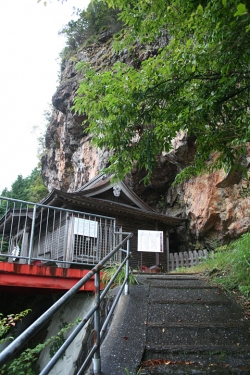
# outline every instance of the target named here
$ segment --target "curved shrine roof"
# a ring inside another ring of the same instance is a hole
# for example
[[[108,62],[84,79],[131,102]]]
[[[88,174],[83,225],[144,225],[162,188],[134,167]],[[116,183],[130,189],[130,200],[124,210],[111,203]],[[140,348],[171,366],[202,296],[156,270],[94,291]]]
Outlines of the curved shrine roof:
[[[40,203],[45,204],[59,206],[64,202],[76,204],[81,207],[83,211],[87,212],[87,210],[96,210],[96,214],[105,212],[105,215],[111,216],[117,214],[128,214],[134,217],[149,220],[155,220],[170,226],[176,226],[186,221],[185,219],[176,217],[163,215],[158,213],[139,198],[124,182],[112,183],[111,177],[107,177],[103,174],[100,174],[81,187],[81,188],[72,193],[68,193],[55,189]],[[114,187],[118,190],[119,196],[114,196],[113,191]]]

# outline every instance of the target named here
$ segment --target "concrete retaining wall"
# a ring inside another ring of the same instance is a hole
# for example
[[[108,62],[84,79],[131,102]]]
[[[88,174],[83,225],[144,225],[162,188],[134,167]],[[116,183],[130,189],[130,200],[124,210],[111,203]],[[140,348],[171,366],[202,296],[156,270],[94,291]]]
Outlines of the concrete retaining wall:
[[[75,363],[81,351],[82,347],[82,343],[86,341],[88,333],[86,332],[88,327],[89,323],[87,323],[68,348],[63,358],[59,360],[52,370],[50,371],[49,375],[73,375],[76,367]],[[83,318],[94,303],[94,295],[87,295],[84,293],[79,293],[78,295],[74,296],[71,300],[63,309],[63,315],[61,311],[63,321],[69,323],[74,321],[78,318]],[[60,311],[55,314],[52,320],[48,329],[48,334],[46,340],[50,337],[56,335],[60,329],[59,327],[61,323],[60,318]],[[49,351],[49,346],[42,351],[42,352],[39,358],[38,363],[41,371],[50,360]],[[76,326],[72,328],[64,334],[65,340]]]

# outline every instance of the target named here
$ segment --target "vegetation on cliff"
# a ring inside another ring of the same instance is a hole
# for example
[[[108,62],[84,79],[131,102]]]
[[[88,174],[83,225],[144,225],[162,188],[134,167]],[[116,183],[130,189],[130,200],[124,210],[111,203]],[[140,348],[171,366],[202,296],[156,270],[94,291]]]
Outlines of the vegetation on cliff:
[[[249,70],[250,56],[249,51],[250,23],[249,10],[244,3],[233,0],[190,1],[184,4],[181,0],[169,1],[158,0],[152,1],[104,0],[98,3],[107,3],[111,8],[118,7],[121,11],[119,18],[126,26],[123,35],[117,36],[114,46],[117,52],[126,50],[133,52],[138,41],[149,49],[151,43],[157,40],[167,33],[170,42],[158,50],[158,54],[142,62],[138,56],[139,63],[136,67],[123,63],[117,63],[109,70],[96,72],[92,67],[84,62],[79,64],[79,68],[84,74],[84,78],[79,87],[75,101],[74,110],[81,114],[86,113],[88,117],[87,123],[96,146],[108,148],[113,151],[108,170],[114,173],[120,179],[131,170],[136,160],[138,168],[145,168],[149,178],[154,168],[157,154],[163,151],[169,151],[172,146],[172,140],[178,132],[184,131],[196,138],[197,151],[194,162],[180,174],[179,178],[204,171],[205,165],[208,170],[216,167],[229,169],[237,166],[237,162],[245,152],[244,143],[250,140],[249,115],[250,74]],[[216,151],[217,158],[210,156]]]
[[[115,6],[113,9],[109,9],[106,3],[94,0],[92,0],[89,4],[86,10],[76,10],[78,17],[77,21],[72,20],[66,25],[63,28],[59,33],[59,35],[64,35],[66,38],[66,46],[61,53],[62,62],[68,59],[73,54],[77,51],[78,48],[88,44],[97,42],[97,40],[101,33],[109,31],[109,32],[113,33],[118,31],[122,28],[123,24],[118,18],[118,10]]]

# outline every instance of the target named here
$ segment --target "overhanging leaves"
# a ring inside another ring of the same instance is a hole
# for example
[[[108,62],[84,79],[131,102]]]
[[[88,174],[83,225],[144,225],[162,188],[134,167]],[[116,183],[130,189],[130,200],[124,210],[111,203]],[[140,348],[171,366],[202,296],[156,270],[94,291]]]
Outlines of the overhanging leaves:
[[[93,136],[94,143],[99,147],[108,147],[112,152],[110,170],[122,178],[132,167],[136,161],[138,168],[145,167],[150,176],[155,165],[156,155],[163,151],[169,151],[172,146],[171,141],[178,131],[184,130],[196,137],[197,151],[193,165],[189,169],[189,173],[199,173],[204,169],[207,159],[211,159],[209,166],[222,166],[231,167],[244,150],[243,145],[250,140],[249,114],[250,74],[249,64],[250,44],[248,29],[249,25],[249,17],[246,6],[235,1],[201,1],[199,5],[194,0],[184,5],[180,0],[171,2],[159,0],[149,1],[132,1],[120,0],[115,3],[121,10],[121,18],[128,26],[124,39],[115,42],[116,49],[123,48],[126,43],[133,44],[137,38],[145,42],[150,43],[160,36],[165,29],[169,35],[169,44],[162,47],[157,56],[152,57],[142,62],[140,70],[118,62],[108,71],[98,73],[85,64],[79,65],[85,76],[78,90],[74,108],[79,113],[87,112],[89,129]],[[209,157],[216,150],[220,156],[215,159]],[[107,1],[111,6],[113,1]]]

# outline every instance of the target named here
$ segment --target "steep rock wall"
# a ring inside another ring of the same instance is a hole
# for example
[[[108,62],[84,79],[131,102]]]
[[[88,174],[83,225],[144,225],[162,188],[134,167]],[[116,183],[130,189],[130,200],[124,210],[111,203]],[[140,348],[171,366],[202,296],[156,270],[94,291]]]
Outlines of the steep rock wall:
[[[179,251],[186,250],[194,245],[198,241],[205,241],[212,236],[217,239],[225,241],[238,236],[250,228],[250,201],[248,197],[249,179],[242,179],[242,173],[226,174],[223,170],[192,179],[177,187],[171,187],[177,173],[192,161],[195,151],[195,139],[187,138],[186,133],[180,133],[173,142],[173,150],[158,157],[157,165],[151,183],[145,186],[141,181],[146,171],[134,169],[126,178],[126,183],[146,202],[158,211],[165,214],[188,218],[187,228],[182,227],[174,230],[171,237],[172,249]],[[79,82],[83,78],[75,69],[76,63],[83,60],[88,61],[97,69],[103,69],[119,60],[133,65],[157,53],[158,47],[167,43],[167,35],[163,35],[158,44],[150,47],[145,52],[137,45],[132,55],[125,50],[116,55],[112,52],[110,35],[106,33],[102,36],[97,44],[89,46],[77,53],[72,60],[66,62],[62,65],[61,82],[52,100],[54,108],[51,122],[46,134],[46,152],[42,158],[42,177],[49,190],[55,188],[70,192],[76,190],[100,172],[108,163],[109,152],[105,150],[97,150],[91,144],[91,137],[81,124],[85,118],[74,114],[70,111]],[[244,162],[247,167],[250,161],[248,158]]]
[[[190,180],[184,185],[184,200],[186,208],[186,213],[190,220],[190,231],[198,240],[208,236],[215,238],[224,242],[237,237],[250,229],[250,210],[249,181],[250,173],[248,169],[248,177],[242,178],[242,172],[226,173],[223,169],[210,174],[206,174]],[[245,166],[249,169],[249,163],[250,159],[248,156],[244,161]],[[250,157],[250,150],[248,144],[248,153]]]
[[[130,55],[126,49],[117,54],[112,51],[112,34],[108,31],[101,35],[97,43],[84,48],[69,60],[62,64],[61,78],[61,82],[56,92],[52,98],[52,103],[54,107],[51,122],[46,134],[46,145],[47,151],[43,156],[41,161],[42,165],[42,175],[45,183],[49,190],[55,187],[62,190],[72,191],[78,188],[89,180],[107,165],[109,155],[107,150],[94,150],[90,143],[91,137],[86,133],[81,125],[85,117],[71,113],[70,109],[73,105],[73,100],[80,81],[83,77],[76,70],[76,63],[80,61],[88,61],[96,70],[102,70],[109,66],[113,65],[118,60],[138,67],[142,61],[156,54],[159,48],[168,42],[168,38],[165,32],[155,45],[149,47],[145,50],[139,45],[135,46],[134,50]]]

